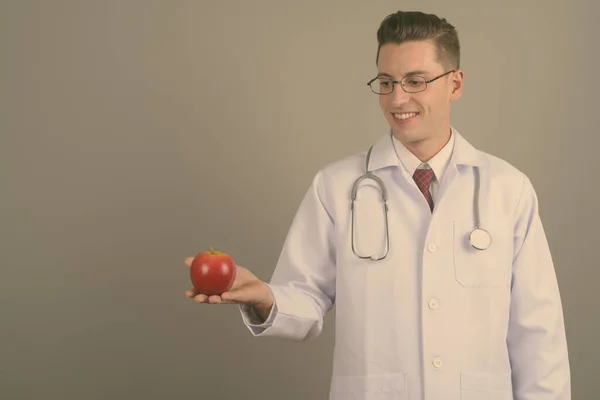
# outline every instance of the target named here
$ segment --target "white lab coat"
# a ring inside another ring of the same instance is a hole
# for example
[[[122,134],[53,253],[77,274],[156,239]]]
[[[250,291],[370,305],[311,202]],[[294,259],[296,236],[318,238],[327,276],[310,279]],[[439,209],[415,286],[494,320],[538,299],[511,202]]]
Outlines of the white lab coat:
[[[366,150],[330,164],[317,173],[294,218],[269,286],[274,294],[275,306],[267,322],[258,326],[247,306],[240,306],[244,322],[255,336],[287,338],[300,341],[316,337],[322,331],[324,315],[335,305],[335,343],[330,400],[570,400],[570,371],[560,295],[551,256],[538,211],[537,197],[530,181],[524,174],[506,162],[476,149],[454,129],[455,145],[450,163],[439,188],[440,194],[432,214],[413,180],[400,166],[389,134],[382,135],[371,153],[370,168],[387,185],[390,251],[383,261],[360,260],[352,253],[350,191],[355,180],[365,171]],[[383,251],[385,247],[385,228],[379,192],[370,181],[362,181],[355,212],[355,246],[360,255]],[[469,246],[468,235],[474,227],[474,166],[479,166],[481,174],[480,203],[481,226],[492,234],[493,244],[488,250],[478,251]]]

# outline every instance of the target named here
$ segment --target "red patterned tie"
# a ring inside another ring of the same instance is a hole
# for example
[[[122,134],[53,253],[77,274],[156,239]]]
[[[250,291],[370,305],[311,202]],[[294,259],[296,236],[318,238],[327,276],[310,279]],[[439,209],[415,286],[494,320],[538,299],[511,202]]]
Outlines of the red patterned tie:
[[[413,177],[419,189],[422,193],[429,204],[431,210],[433,210],[433,200],[430,192],[429,187],[433,178],[433,169],[416,169]]]

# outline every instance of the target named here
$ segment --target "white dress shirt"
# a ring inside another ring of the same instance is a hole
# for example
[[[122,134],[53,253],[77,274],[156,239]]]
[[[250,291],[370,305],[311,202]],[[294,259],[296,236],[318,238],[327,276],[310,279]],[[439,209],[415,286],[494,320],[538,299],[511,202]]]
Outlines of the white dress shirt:
[[[429,189],[434,202],[434,207],[438,200],[440,183],[444,176],[447,167],[450,161],[454,145],[454,135],[452,132],[449,140],[443,148],[429,160],[427,162],[423,163],[398,140],[394,136],[393,139],[394,147],[399,160],[402,166],[412,178],[416,169],[433,169],[434,176]]]

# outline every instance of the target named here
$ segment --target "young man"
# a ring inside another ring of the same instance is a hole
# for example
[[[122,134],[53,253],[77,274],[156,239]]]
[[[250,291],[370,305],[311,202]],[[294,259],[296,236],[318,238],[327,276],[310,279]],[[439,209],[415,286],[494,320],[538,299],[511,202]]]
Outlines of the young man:
[[[243,320],[254,335],[304,340],[318,336],[322,329],[324,316],[336,303],[336,335],[330,399],[557,400],[570,400],[570,373],[561,301],[551,256],[540,219],[536,194],[528,177],[505,161],[475,149],[450,125],[450,104],[461,96],[463,85],[458,36],[453,26],[434,15],[400,11],[385,18],[378,31],[377,75],[370,83],[391,129],[369,150],[329,164],[316,175],[297,212],[270,283],[261,282],[247,269],[238,266],[238,277],[231,291],[220,296],[209,297],[189,290],[187,295],[199,302],[240,304]],[[356,181],[368,169],[373,174]]]

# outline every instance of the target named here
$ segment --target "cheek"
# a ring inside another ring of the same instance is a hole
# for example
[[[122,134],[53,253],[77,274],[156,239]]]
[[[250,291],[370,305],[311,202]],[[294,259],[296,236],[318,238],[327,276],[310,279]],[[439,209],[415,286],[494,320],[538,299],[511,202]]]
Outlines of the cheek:
[[[432,114],[434,115],[439,114],[444,111],[447,106],[443,97],[429,96],[430,97],[425,97],[421,99],[418,103],[420,108],[424,110],[426,114]]]

